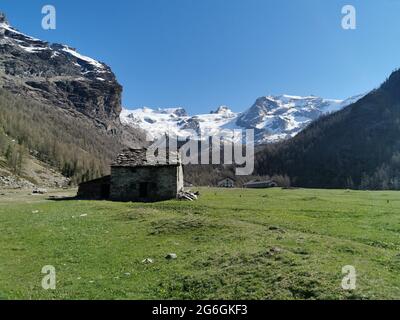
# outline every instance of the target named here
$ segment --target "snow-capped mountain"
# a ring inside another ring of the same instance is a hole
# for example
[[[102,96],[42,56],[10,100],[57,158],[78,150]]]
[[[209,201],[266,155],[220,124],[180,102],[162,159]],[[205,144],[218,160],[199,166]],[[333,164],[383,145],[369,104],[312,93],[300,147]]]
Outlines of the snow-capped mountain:
[[[361,96],[354,97],[344,101],[324,99],[315,96],[303,97],[285,95],[260,97],[251,108],[241,113],[232,112],[228,107],[222,106],[210,113],[191,116],[182,108],[158,109],[143,108],[131,111],[121,109],[121,88],[110,68],[105,64],[81,54],[69,46],[49,43],[24,34],[11,26],[4,15],[0,15],[0,47],[2,51],[0,58],[0,84],[14,93],[26,95],[31,98],[77,111],[98,121],[110,132],[116,132],[120,121],[124,124],[137,129],[143,129],[154,139],[166,134],[182,137],[193,137],[193,132],[202,137],[220,135],[230,135],[232,129],[255,129],[256,144],[278,141],[294,136],[311,122],[324,114],[339,110],[360,98]]]
[[[19,31],[8,22],[4,14],[0,14],[0,84],[10,91],[24,95],[28,95],[35,100],[39,99],[46,103],[50,102],[68,107],[109,125],[110,121],[119,122],[119,114],[121,110],[121,94],[122,88],[118,83],[112,70],[105,64],[79,53],[74,49],[66,45],[60,44],[54,44],[34,38]]]
[[[216,111],[209,114],[205,114],[189,116],[184,108],[153,109],[145,107],[137,110],[131,110],[123,109],[120,118],[122,123],[128,125],[145,130],[151,139],[155,139],[160,137],[165,134],[181,137],[193,137],[194,135],[203,136],[208,136],[220,133],[224,127],[236,119],[238,115],[225,106],[221,106]]]
[[[325,114],[335,112],[359,100],[363,95],[355,96],[345,100],[325,99],[313,96],[304,97],[285,95],[278,96],[268,96],[257,99],[254,105],[246,111],[241,113],[232,112],[227,106],[222,106],[208,114],[189,116],[183,108],[158,109],[144,108],[133,110],[123,109],[120,118],[122,123],[128,125],[145,130],[151,138],[155,139],[165,134],[181,137],[193,137],[193,130],[200,137],[221,135],[229,130],[238,129],[255,129],[255,144],[275,142],[293,137],[313,121]]]
[[[279,96],[268,96],[259,98],[250,109],[238,116],[235,123],[239,128],[255,129],[257,143],[267,143],[287,139],[295,136],[308,125],[313,121],[326,114],[338,111],[362,98],[363,94],[344,100],[324,99],[319,97],[313,96],[304,97],[287,95],[281,95]]]
[[[2,46],[8,46],[12,48],[22,50],[27,53],[45,56],[49,56],[49,59],[59,60],[60,56],[67,59],[75,67],[73,71],[79,69],[84,76],[88,76],[101,81],[105,81],[106,79],[101,78],[100,75],[109,75],[113,77],[111,70],[108,66],[93,59],[79,53],[74,49],[66,45],[58,44],[50,44],[46,42],[27,35],[19,31],[10,25],[4,14],[0,14],[0,40]]]
[[[4,14],[0,12],[0,88],[26,100],[38,103],[49,108],[51,112],[62,112],[57,121],[64,123],[60,119],[64,120],[72,117],[74,123],[85,122],[81,125],[89,130],[94,134],[104,135],[103,140],[112,139],[117,153],[120,144],[132,146],[144,140],[144,133],[140,130],[134,130],[121,125],[119,116],[122,109],[121,102],[122,87],[118,82],[111,68],[105,64],[82,54],[67,45],[47,42],[23,33],[11,25]],[[91,141],[88,145],[94,143],[92,138],[84,137]]]

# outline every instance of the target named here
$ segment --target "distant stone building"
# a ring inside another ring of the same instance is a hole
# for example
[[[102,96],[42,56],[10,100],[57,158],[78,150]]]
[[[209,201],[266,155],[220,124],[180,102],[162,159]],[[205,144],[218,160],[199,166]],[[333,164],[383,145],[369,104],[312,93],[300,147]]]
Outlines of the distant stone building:
[[[269,181],[251,181],[243,185],[244,188],[256,188],[260,189],[265,188],[273,188],[278,186],[276,182],[268,180]]]
[[[218,182],[218,187],[223,188],[234,188],[235,186],[235,180],[232,178],[227,177],[222,180]]]
[[[83,183],[79,186],[78,197],[89,199],[109,199],[115,201],[158,201],[176,198],[177,194],[184,188],[183,170],[179,154],[178,152],[170,152],[166,162],[161,162],[154,156],[148,155],[146,149],[128,149],[121,152],[111,166],[111,174],[110,176]]]

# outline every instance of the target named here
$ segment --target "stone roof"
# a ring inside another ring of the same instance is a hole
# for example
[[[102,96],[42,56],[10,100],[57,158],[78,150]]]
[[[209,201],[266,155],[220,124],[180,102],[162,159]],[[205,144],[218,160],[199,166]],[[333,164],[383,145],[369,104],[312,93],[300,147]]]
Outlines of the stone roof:
[[[126,149],[120,154],[117,157],[111,165],[113,167],[147,167],[170,166],[177,166],[181,164],[179,152],[169,152],[169,155],[166,160],[160,159],[153,154],[149,152],[149,154],[145,148],[143,149]]]
[[[229,180],[234,181],[232,182],[236,182],[236,179],[233,177],[226,176],[224,177],[218,181],[221,182],[222,182],[228,179]]]

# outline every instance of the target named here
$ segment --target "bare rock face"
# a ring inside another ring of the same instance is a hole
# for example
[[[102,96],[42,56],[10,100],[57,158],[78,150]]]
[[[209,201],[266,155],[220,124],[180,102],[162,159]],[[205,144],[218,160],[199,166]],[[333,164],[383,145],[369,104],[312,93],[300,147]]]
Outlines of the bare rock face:
[[[111,69],[105,64],[80,54],[76,50],[65,45],[47,43],[24,34],[9,25],[4,14],[0,12],[0,86],[9,91],[42,102],[79,113],[92,119],[98,126],[102,126],[111,134],[115,134],[122,129],[119,117],[121,110],[121,98],[122,88]]]
[[[8,22],[5,14],[1,12],[0,13],[0,23],[7,23],[8,25]]]

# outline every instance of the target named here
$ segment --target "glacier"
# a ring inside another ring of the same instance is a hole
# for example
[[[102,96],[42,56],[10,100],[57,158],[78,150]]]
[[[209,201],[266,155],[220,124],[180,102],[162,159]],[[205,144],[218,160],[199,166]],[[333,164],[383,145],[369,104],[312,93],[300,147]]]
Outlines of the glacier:
[[[207,114],[189,115],[183,107],[169,108],[153,108],[145,107],[131,110],[124,108],[120,116],[121,122],[125,125],[144,130],[148,135],[148,140],[155,140],[164,135],[175,136],[183,139],[191,137],[196,133],[197,137],[224,136],[226,131],[253,129],[255,133],[255,144],[263,144],[281,141],[295,136],[312,122],[322,116],[340,110],[362,98],[364,94],[354,96],[345,100],[327,99],[314,96],[296,96],[283,94],[275,96],[265,96],[258,98],[250,108],[243,112],[235,113],[227,106],[221,106]]]

